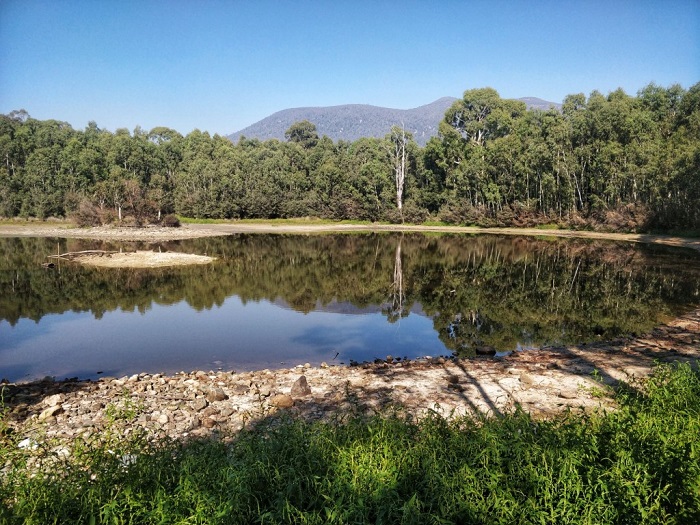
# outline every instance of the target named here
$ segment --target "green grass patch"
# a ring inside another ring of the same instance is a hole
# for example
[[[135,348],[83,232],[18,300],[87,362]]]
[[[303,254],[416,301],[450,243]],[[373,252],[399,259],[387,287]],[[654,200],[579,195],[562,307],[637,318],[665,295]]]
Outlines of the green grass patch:
[[[689,366],[659,367],[651,380],[621,388],[617,393],[618,411],[591,415],[573,413],[539,422],[520,410],[499,418],[461,418],[450,421],[436,415],[415,421],[396,412],[373,417],[355,416],[333,423],[306,422],[292,419],[270,420],[229,440],[214,439],[190,441],[148,440],[141,433],[125,438],[104,433],[99,440],[77,445],[69,458],[59,458],[47,446],[40,462],[31,467],[30,452],[16,448],[16,439],[4,433],[0,447],[5,466],[0,483],[0,523],[139,523],[275,524],[284,523],[334,523],[645,524],[687,524],[700,522],[700,374]]]
[[[345,224],[362,225],[372,225],[373,223],[369,221],[353,220],[343,220],[339,221],[314,217],[287,218],[283,219],[206,219],[185,217],[179,216],[180,222],[188,224],[230,224],[234,223],[247,224],[258,224],[274,226],[287,225],[341,225]]]
[[[423,226],[434,227],[446,227],[455,226],[453,225],[442,221],[434,220],[430,220],[422,223]]]
[[[218,219],[196,218],[186,217],[177,215],[178,218],[182,224],[225,224],[233,222],[233,221],[225,219]]]

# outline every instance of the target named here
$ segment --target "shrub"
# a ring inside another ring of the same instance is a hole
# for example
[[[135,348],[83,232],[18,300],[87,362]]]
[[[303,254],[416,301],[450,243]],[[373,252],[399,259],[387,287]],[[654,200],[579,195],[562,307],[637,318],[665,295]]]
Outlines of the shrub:
[[[84,198],[78,205],[77,210],[73,213],[72,218],[79,227],[90,227],[103,225],[109,223],[113,218],[113,214],[110,214],[111,209],[107,210],[103,209]]]
[[[168,214],[163,217],[162,222],[163,226],[167,227],[176,228],[181,226],[181,224],[179,218],[174,214]]]

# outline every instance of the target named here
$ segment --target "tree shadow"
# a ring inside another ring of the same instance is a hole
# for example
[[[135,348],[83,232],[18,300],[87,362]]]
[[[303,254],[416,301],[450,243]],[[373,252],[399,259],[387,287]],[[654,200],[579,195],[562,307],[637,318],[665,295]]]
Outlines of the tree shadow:
[[[89,392],[99,389],[99,382],[88,379],[83,380],[76,378],[71,378],[58,381],[51,378],[24,383],[10,383],[6,382],[0,383],[0,413],[5,412],[5,418],[12,423],[22,423],[34,418],[39,418],[44,411],[52,406],[60,406],[67,396],[80,391]],[[52,398],[51,404],[47,404],[46,400]]]

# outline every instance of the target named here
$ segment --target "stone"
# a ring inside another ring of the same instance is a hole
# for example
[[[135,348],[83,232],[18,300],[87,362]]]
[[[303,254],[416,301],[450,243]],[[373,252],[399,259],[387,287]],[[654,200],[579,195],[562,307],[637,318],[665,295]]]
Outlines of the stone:
[[[196,411],[200,411],[206,408],[208,404],[207,400],[204,398],[199,397],[195,399],[192,404],[192,408]]]
[[[220,410],[213,406],[208,406],[207,408],[202,411],[202,416],[207,417],[209,417],[220,414]]]
[[[55,416],[63,412],[63,408],[59,405],[57,406],[51,406],[42,411],[38,417],[39,421],[43,421]]]
[[[294,402],[293,398],[289,395],[285,394],[281,394],[273,397],[269,400],[270,405],[280,408],[288,408],[293,406]]]
[[[574,399],[578,398],[578,394],[576,392],[570,391],[560,391],[558,394],[559,397],[565,399]]]
[[[308,384],[306,377],[302,374],[296,381],[291,388],[291,396],[296,397],[303,397],[307,396],[311,394],[311,390]]]
[[[221,401],[227,399],[227,397],[222,388],[218,387],[214,387],[209,389],[206,395],[208,401],[212,402],[217,401]]]
[[[270,386],[268,385],[263,385],[258,388],[257,393],[262,397],[268,397],[271,395],[272,391]]]
[[[220,412],[220,416],[226,418],[232,415],[235,411],[232,407],[224,407]]]
[[[49,396],[44,399],[44,404],[48,407],[54,407],[59,405],[62,404],[63,400],[64,399],[62,394],[55,394],[50,396]]]
[[[459,376],[455,375],[451,375],[447,377],[447,381],[448,383],[453,385],[459,383]]]
[[[229,390],[234,394],[237,395],[242,395],[246,393],[247,393],[250,388],[250,384],[248,383],[243,382],[239,382],[232,385]]]
[[[34,450],[38,448],[38,443],[30,438],[25,438],[24,440],[20,441],[17,445],[17,447],[21,449],[25,449]]]
[[[159,424],[164,425],[168,423],[169,422],[169,418],[167,414],[160,414],[162,415],[158,416],[157,421]]]
[[[217,423],[214,419],[210,418],[204,418],[201,422],[202,427],[209,429],[213,428]]]
[[[535,382],[535,379],[530,375],[526,373],[522,373],[521,375],[520,373],[519,379],[523,386],[528,387],[532,386]]]
[[[496,351],[493,347],[485,345],[483,346],[477,346],[475,350],[476,354],[479,355],[496,355]]]

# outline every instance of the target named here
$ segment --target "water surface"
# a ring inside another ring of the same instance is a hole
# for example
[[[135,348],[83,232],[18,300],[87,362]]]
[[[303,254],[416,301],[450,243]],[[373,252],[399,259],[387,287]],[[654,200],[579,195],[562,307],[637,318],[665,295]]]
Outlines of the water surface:
[[[93,378],[102,375],[120,376],[140,372],[171,372],[218,368],[242,370],[291,366],[302,363],[346,363],[377,358],[456,354],[466,356],[485,351],[507,352],[545,345],[579,343],[647,331],[657,324],[700,303],[700,255],[690,250],[602,241],[489,236],[366,233],[334,235],[244,235],[152,244],[148,248],[214,255],[219,259],[212,265],[162,269],[97,269],[64,262],[51,271],[41,267],[49,253],[87,249],[136,249],[145,245],[68,239],[0,238],[0,377],[14,381],[35,379],[43,376]]]

